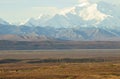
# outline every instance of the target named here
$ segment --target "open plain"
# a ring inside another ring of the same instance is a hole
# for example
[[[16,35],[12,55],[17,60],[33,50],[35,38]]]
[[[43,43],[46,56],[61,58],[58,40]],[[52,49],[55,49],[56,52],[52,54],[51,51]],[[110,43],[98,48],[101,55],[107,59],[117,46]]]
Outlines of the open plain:
[[[120,49],[82,49],[78,50],[73,49],[75,50],[38,50],[32,51],[26,50],[22,51],[16,50],[4,51],[0,51],[0,79],[120,79]]]

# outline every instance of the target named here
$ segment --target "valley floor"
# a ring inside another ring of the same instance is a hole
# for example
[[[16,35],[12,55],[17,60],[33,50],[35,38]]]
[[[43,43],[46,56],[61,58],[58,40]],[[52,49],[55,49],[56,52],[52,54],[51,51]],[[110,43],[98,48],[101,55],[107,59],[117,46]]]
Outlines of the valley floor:
[[[62,51],[54,50],[45,51],[47,50],[41,51],[0,51],[0,57],[1,55],[0,64],[0,79],[120,79],[120,56],[119,49],[117,50],[66,50]],[[100,53],[101,51],[101,55]],[[32,56],[33,54],[33,58]],[[90,53],[92,54],[89,54]],[[60,56],[62,57],[59,57]]]
[[[0,65],[0,79],[120,79],[120,63],[118,62],[105,62],[103,63],[50,63],[34,64],[4,64]]]

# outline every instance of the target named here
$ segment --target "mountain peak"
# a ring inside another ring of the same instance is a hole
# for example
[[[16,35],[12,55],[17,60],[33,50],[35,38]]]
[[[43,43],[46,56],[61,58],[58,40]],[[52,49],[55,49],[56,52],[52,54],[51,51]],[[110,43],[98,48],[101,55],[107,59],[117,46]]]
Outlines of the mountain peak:
[[[107,15],[99,11],[97,7],[97,4],[92,4],[88,6],[87,7],[82,9],[79,15],[84,19],[82,20],[88,20],[86,21],[90,20],[94,20],[98,22],[100,22],[104,20],[106,17],[107,19]]]
[[[108,17],[108,15],[103,13],[102,12],[98,10],[98,4],[94,3],[95,4],[91,3],[87,2],[88,1],[84,1],[79,4],[73,7],[65,9],[60,12],[60,15],[66,16],[71,14],[74,15],[78,16],[78,17],[83,19],[81,20],[88,21],[92,20],[96,21],[97,24],[102,21],[106,18]]]
[[[31,18],[27,20],[24,24],[24,25],[31,26],[44,26],[45,23],[46,25],[46,23],[49,19],[53,17],[53,15],[41,14],[40,15],[38,18]]]
[[[118,24],[120,22],[114,23],[116,22],[112,23],[111,23],[114,19],[115,20],[119,21],[118,15],[119,17],[119,11],[115,11],[117,10],[114,8],[110,8],[111,13],[109,12],[109,8],[104,5],[106,3],[100,3],[102,4],[96,3],[92,3],[87,0],[80,0],[78,5],[75,5],[75,6],[63,9],[58,13],[55,13],[57,14],[50,16],[52,15],[45,15],[41,14],[39,17],[39,18],[33,20],[29,20],[29,21],[25,23],[25,25],[32,26],[37,26],[46,27],[50,26],[48,27],[63,28],[67,28],[82,27],[86,26],[87,27],[103,27],[104,25],[105,29],[107,27],[111,28],[109,27],[117,26],[114,24]],[[105,6],[101,8],[102,5],[103,5]],[[108,9],[107,11],[105,10]],[[113,16],[116,15],[115,17]],[[110,22],[111,24],[109,25]],[[112,12],[113,11],[115,12]],[[114,17],[111,17],[112,16]]]

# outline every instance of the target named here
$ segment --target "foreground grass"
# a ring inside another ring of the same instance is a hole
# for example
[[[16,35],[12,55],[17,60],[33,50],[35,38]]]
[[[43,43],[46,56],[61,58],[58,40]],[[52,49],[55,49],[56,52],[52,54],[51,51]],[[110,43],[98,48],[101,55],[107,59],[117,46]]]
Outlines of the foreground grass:
[[[118,62],[102,62],[86,63],[63,63],[65,62],[59,63],[39,63],[33,64],[21,62],[20,63],[16,63],[15,65],[15,63],[3,64],[0,65],[0,79],[120,79],[120,63]]]

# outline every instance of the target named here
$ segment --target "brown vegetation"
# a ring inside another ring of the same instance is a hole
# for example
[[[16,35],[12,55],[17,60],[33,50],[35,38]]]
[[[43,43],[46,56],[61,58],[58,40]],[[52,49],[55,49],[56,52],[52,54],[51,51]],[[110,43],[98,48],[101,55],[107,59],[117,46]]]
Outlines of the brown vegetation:
[[[120,79],[120,63],[118,62],[105,62],[103,63],[47,63],[31,64],[24,63],[10,64],[1,64],[0,67],[0,79]]]
[[[66,51],[1,51],[0,54],[0,79],[120,79],[120,55],[119,50],[102,50],[98,52],[98,50],[73,50],[69,51],[65,50]],[[26,58],[21,58],[24,57]],[[20,55],[22,56],[19,56]]]

